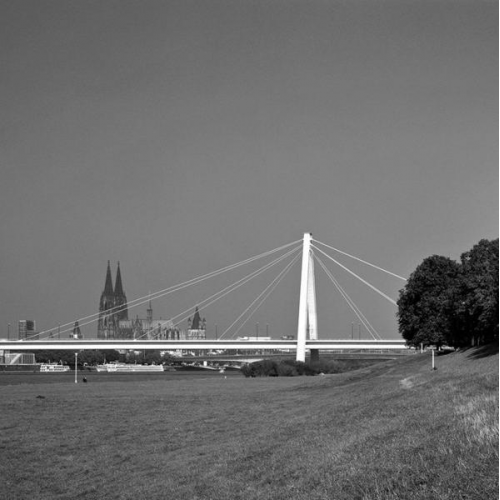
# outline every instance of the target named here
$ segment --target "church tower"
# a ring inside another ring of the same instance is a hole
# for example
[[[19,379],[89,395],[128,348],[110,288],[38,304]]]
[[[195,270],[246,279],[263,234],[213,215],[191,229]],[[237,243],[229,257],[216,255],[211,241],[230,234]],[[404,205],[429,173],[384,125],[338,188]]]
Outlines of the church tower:
[[[127,299],[123,289],[120,267],[120,263],[118,262],[114,293],[115,316],[116,322],[123,320],[128,320],[128,314]]]
[[[195,311],[191,325],[191,329],[196,330],[200,329],[201,324],[201,320],[199,312],[197,305]]]
[[[201,319],[197,305],[195,311],[193,318],[188,318],[188,329],[187,336],[188,340],[202,340],[206,339],[206,322],[205,318]]]
[[[98,338],[101,339],[114,338],[115,326],[113,311],[112,311],[115,302],[110,265],[110,261],[108,261],[105,282],[105,286],[100,298],[99,307],[98,330]]]
[[[113,289],[112,274],[111,276],[110,262],[108,261],[104,290],[102,292],[99,304],[98,330],[97,335],[99,339],[110,339],[121,338],[120,321],[124,321],[128,320],[128,314],[127,299],[123,289],[120,267],[119,262],[118,264],[115,285]]]

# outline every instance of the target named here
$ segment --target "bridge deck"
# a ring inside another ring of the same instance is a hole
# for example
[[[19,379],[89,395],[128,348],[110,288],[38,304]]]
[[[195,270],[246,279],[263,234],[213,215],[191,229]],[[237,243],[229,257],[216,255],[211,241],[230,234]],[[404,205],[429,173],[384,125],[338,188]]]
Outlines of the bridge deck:
[[[79,340],[28,340],[16,341],[0,340],[0,350],[28,351],[39,350],[100,350],[104,349],[125,350],[244,350],[256,349],[277,350],[297,350],[297,340],[238,341],[234,340],[192,340],[188,341],[158,340],[101,340],[97,339]],[[306,340],[306,349],[334,350],[341,349],[382,349],[386,350],[405,349],[407,345],[403,339],[392,340]]]

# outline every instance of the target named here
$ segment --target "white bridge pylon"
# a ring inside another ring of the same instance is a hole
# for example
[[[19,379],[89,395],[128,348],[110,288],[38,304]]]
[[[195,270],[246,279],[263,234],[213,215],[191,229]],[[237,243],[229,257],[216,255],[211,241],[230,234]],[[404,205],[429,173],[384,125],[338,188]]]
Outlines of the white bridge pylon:
[[[311,247],[312,233],[305,233],[303,239],[302,262],[298,320],[296,360],[304,362],[306,351],[306,340],[318,340],[317,325],[316,294],[315,288],[314,263]]]

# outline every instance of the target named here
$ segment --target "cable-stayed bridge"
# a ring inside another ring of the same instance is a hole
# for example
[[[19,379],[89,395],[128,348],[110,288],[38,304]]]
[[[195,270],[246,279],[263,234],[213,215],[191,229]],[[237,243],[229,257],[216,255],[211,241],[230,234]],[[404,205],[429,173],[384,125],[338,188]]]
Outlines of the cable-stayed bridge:
[[[353,276],[393,305],[397,305],[395,300],[358,275],[327,253],[326,249],[335,251],[401,280],[405,278],[313,239],[311,233],[305,233],[302,241],[297,241],[251,258],[132,301],[127,304],[133,307],[170,294],[261,258],[270,256],[282,251],[286,252],[253,272],[197,303],[200,310],[204,309],[270,269],[279,263],[286,262],[285,266],[271,282],[221,335],[217,340],[194,340],[179,339],[151,328],[151,330],[133,339],[79,339],[63,340],[54,338],[55,329],[39,332],[36,337],[20,341],[0,341],[0,349],[29,351],[38,350],[84,350],[105,349],[144,350],[148,349],[173,351],[178,350],[271,350],[296,351],[296,360],[305,361],[306,351],[315,356],[321,350],[400,350],[406,348],[404,339],[384,340],[336,279],[320,257],[325,257]],[[300,257],[302,261],[296,338],[239,340],[224,338],[234,326],[239,325],[231,336],[235,336],[280,283]],[[371,340],[336,340],[319,338],[316,305],[315,262],[317,262],[371,337]],[[99,313],[77,320],[81,326],[97,322]],[[172,318],[171,323],[177,324],[186,319],[192,307]],[[65,324],[61,333],[71,331],[72,323]],[[114,314],[112,308],[108,314]]]

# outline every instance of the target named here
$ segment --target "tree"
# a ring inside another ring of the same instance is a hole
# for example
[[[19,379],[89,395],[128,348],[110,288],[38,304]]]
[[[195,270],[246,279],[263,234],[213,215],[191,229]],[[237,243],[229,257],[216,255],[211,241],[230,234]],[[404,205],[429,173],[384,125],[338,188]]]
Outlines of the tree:
[[[105,362],[110,363],[108,362],[118,361],[120,358],[120,353],[116,350],[108,349],[110,350],[102,350],[101,352],[104,358]]]
[[[133,351],[131,350],[127,352],[125,362],[129,364],[142,364],[145,358],[145,354],[144,351]]]
[[[460,265],[456,262],[446,257],[435,255],[425,259],[416,269],[410,277],[398,300],[398,320],[400,332],[409,345],[417,346],[422,343],[426,345],[433,344],[439,346],[447,342],[453,336],[454,320],[454,311],[456,296],[455,292],[457,287]]]
[[[84,350],[79,353],[78,360],[78,364],[84,365],[85,364],[92,366],[103,363],[104,359],[103,355],[100,351],[94,350]]]
[[[469,251],[461,254],[461,263],[459,288],[456,314],[460,321],[460,327],[457,333],[459,344],[467,344],[486,343],[498,340],[499,296],[499,239],[490,241],[483,239]]]
[[[42,363],[58,363],[70,365],[74,365],[75,355],[75,351],[71,350],[39,350],[41,351],[36,351],[35,358],[37,362]]]
[[[154,350],[147,350],[145,354],[145,359],[144,361],[148,364],[161,364],[163,361],[160,351]]]

